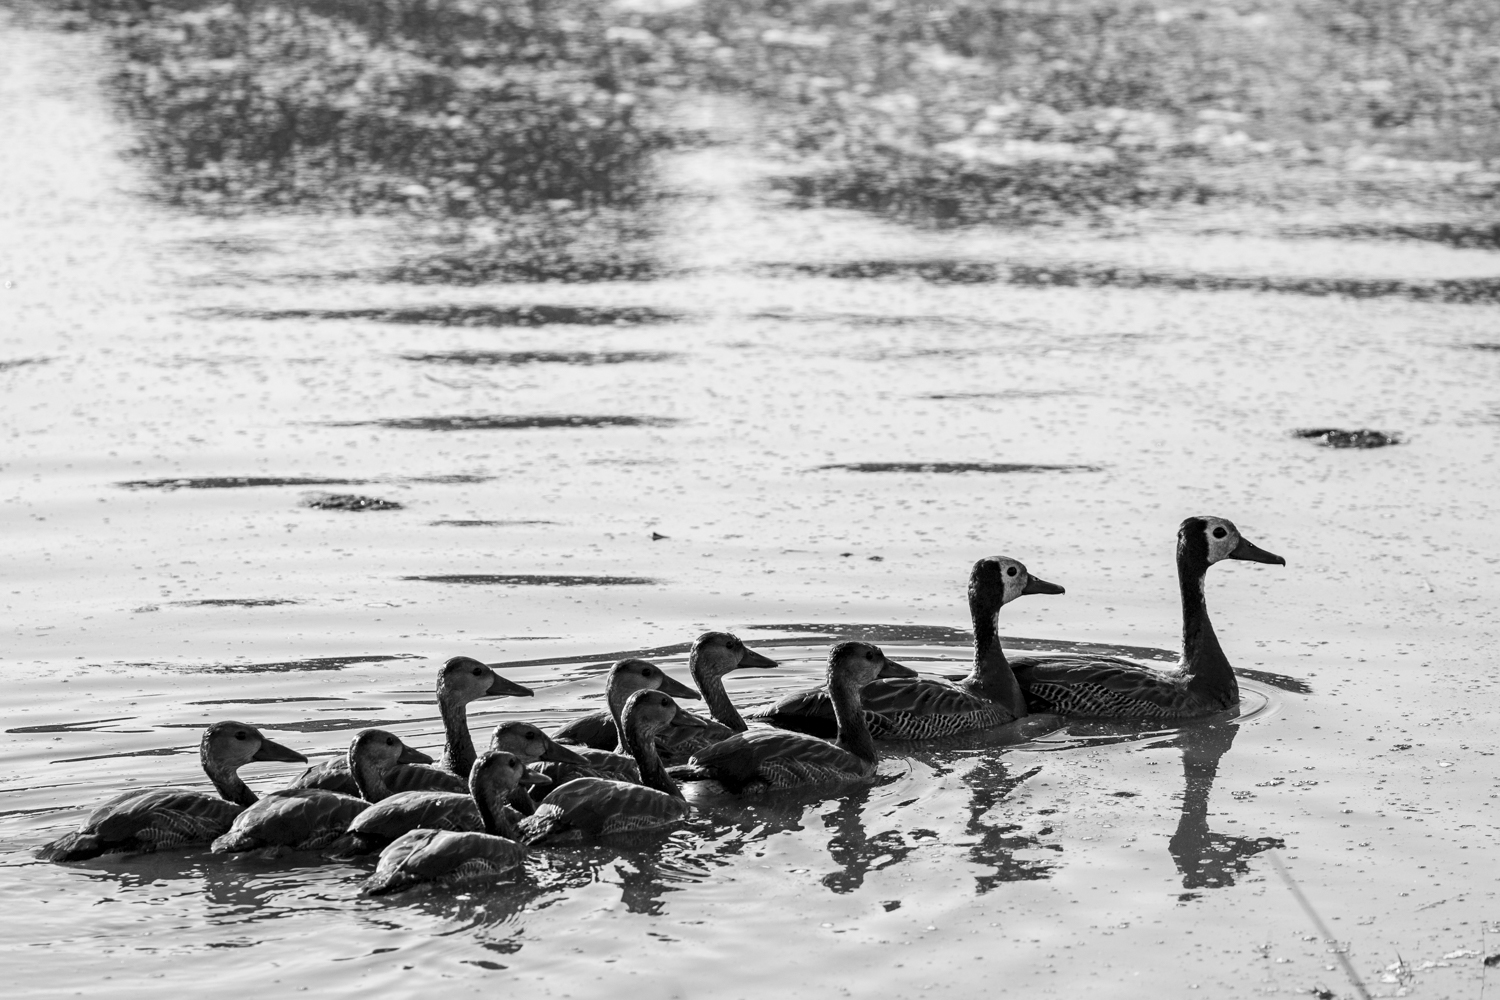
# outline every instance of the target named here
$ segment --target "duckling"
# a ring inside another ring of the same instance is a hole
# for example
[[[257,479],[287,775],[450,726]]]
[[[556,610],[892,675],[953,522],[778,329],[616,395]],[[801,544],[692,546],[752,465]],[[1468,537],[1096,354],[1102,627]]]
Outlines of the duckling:
[[[568,747],[557,743],[531,723],[511,721],[499,724],[493,732],[488,746],[491,752],[501,751],[513,753],[528,766],[542,761],[587,766],[587,760]],[[521,816],[532,815],[537,805],[526,787],[519,785],[509,798],[509,805]],[[538,772],[537,777],[547,777]]]
[[[517,826],[520,841],[525,844],[570,842],[612,833],[641,831],[667,826],[683,818],[689,809],[676,783],[668,775],[656,751],[655,736],[663,729],[674,724],[693,724],[680,718],[680,709],[669,695],[661,691],[645,690],[632,693],[622,709],[622,729],[626,745],[636,760],[643,785],[590,776],[573,779],[554,790],[532,816],[523,819]]]
[[[169,788],[135,789],[114,797],[91,812],[79,829],[41,848],[37,855],[40,859],[59,862],[81,860],[112,852],[143,852],[208,843],[228,829],[241,810],[257,801],[257,796],[237,774],[239,768],[249,762],[306,762],[306,756],[268,739],[254,726],[230,720],[210,724],[200,739],[200,762],[218,795],[197,789]]]
[[[684,781],[715,780],[731,792],[847,782],[868,779],[874,776],[879,758],[860,704],[861,690],[879,677],[895,676],[912,671],[886,657],[882,649],[872,644],[852,641],[837,644],[830,650],[826,684],[837,726],[837,739],[830,743],[802,733],[773,730],[748,730],[712,745],[694,755],[689,764],[671,769],[671,776]]]
[[[748,728],[725,690],[723,677],[732,671],[741,668],[771,669],[779,666],[778,662],[745,646],[739,638],[730,633],[709,631],[697,637],[689,654],[688,668],[713,717],[701,727],[672,726],[658,737],[658,747],[666,763],[684,762],[700,749]]]
[[[1064,588],[1031,575],[1022,563],[1003,555],[977,560],[970,574],[968,598],[975,639],[973,667],[968,675],[957,679],[917,678],[914,671],[906,678],[880,681],[866,687],[862,693],[863,717],[875,738],[907,740],[931,739],[1005,724],[1027,715],[1027,706],[998,640],[997,617],[1002,607],[1024,594],[1064,594]],[[775,703],[749,711],[750,718],[763,719],[776,726],[827,738],[833,735],[833,709],[826,689],[820,688],[790,693]]]
[[[1225,558],[1285,566],[1285,559],[1264,550],[1244,538],[1232,522],[1212,515],[1185,518],[1178,531],[1176,558],[1183,613],[1182,654],[1178,670],[1169,672],[1118,658],[1069,655],[1017,658],[1012,667],[1032,709],[1084,717],[1123,718],[1183,718],[1212,714],[1238,704],[1239,690],[1233,670],[1220,646],[1206,609],[1204,582],[1207,569]]]
[[[349,769],[362,798],[318,788],[283,789],[271,792],[236,816],[229,830],[212,842],[213,853],[236,853],[267,847],[298,850],[322,848],[343,834],[356,816],[377,801],[392,794],[385,777],[400,764],[431,763],[431,757],[404,744],[396,735],[379,729],[361,730],[351,743],[348,753]]]
[[[413,829],[396,838],[381,853],[375,873],[363,884],[362,892],[368,895],[380,895],[399,891],[421,884],[451,885],[495,877],[521,865],[525,851],[515,840],[515,830],[505,811],[504,802],[525,779],[525,764],[513,753],[490,751],[475,763],[470,773],[471,801],[482,818],[482,832],[423,829]]]
[[[540,765],[539,771],[553,780],[554,792],[567,782],[579,777],[599,777],[635,783],[642,781],[635,759],[623,749],[619,719],[624,705],[632,693],[642,690],[659,690],[671,696],[686,698],[699,698],[697,692],[671,677],[649,661],[633,658],[619,661],[611,669],[606,680],[606,712],[588,714],[561,729],[553,736],[558,740],[586,738],[589,742],[578,750],[585,761],[584,765],[557,763]],[[605,742],[596,731],[596,718],[599,714],[608,720],[612,731],[606,746],[598,745]],[[685,711],[677,715],[689,729],[704,725],[703,721]]]
[[[387,776],[391,791],[434,790],[467,794],[468,786],[465,779],[475,759],[475,750],[467,724],[466,705],[479,698],[498,696],[526,697],[535,694],[531,689],[502,677],[486,664],[467,656],[459,656],[449,659],[439,673],[436,688],[437,702],[445,730],[445,748],[438,767],[410,766],[399,769]],[[357,796],[359,792],[348,767],[348,757],[342,755],[308,769],[289,785],[287,789],[316,788]]]
[[[330,846],[328,857],[347,858],[379,851],[406,833],[420,829],[439,831],[495,832],[485,818],[483,803],[477,798],[488,786],[484,785],[472,794],[429,791],[400,792],[384,798],[355,816],[347,831]],[[551,784],[547,777],[525,770],[523,761],[520,775],[512,775],[497,763],[490,771],[504,771],[504,781],[497,786],[507,799],[523,787]],[[470,790],[476,789],[475,775],[483,773],[477,762],[471,773]],[[509,824],[514,818],[502,799],[500,809]],[[494,754],[518,760],[514,755]]]

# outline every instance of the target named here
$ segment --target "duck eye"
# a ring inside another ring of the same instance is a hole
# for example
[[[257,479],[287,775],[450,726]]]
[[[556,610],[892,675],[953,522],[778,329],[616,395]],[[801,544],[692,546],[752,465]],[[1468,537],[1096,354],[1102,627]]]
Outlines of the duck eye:
[[[475,668],[472,672],[474,676],[480,676],[481,672],[480,668]]]
[[[236,739],[242,741],[247,738],[246,733],[241,731],[236,734]]]
[[[1016,566],[1012,566],[1008,568],[1007,573],[1008,576],[1013,577],[1017,576],[1018,570]]]
[[[1220,539],[1226,537],[1227,533],[1226,529],[1221,526],[1214,528],[1213,535],[1214,537]]]

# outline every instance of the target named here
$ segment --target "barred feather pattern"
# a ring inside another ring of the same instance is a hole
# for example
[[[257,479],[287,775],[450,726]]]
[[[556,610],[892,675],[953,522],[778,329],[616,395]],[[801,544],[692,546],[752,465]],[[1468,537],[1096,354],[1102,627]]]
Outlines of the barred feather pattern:
[[[1169,719],[1195,717],[1226,710],[1239,700],[1231,695],[1219,697],[1190,690],[1190,676],[1184,673],[1168,673],[1122,660],[1042,660],[1028,658],[1013,665],[1031,709],[1078,717]]]
[[[265,846],[280,846],[295,850],[317,849],[328,845],[345,833],[353,819],[370,806],[364,799],[318,789],[298,789],[273,791],[239,814],[228,832],[214,841],[212,849],[216,853],[246,851]]]
[[[39,855],[45,860],[77,860],[105,853],[130,852],[147,852],[208,843],[228,830],[243,807],[207,792],[192,789],[159,788],[130,791],[117,796],[95,809],[78,831],[46,846]]]
[[[580,778],[568,782],[554,791],[532,816],[526,818],[518,824],[520,839],[526,844],[567,842],[613,833],[657,828],[675,823],[686,815],[688,806],[682,799],[642,785],[597,778]]]
[[[334,850],[355,853],[367,853],[377,850],[404,834],[416,829],[483,832],[484,824],[477,805],[471,796],[445,792],[418,792],[396,793],[371,806],[356,816],[350,824],[346,833],[333,843]]]
[[[734,792],[758,787],[781,788],[842,783],[864,779],[874,775],[876,765],[865,761],[835,744],[800,733],[775,730],[752,730],[715,744],[696,755],[690,764],[670,773],[685,780],[717,780]]]
[[[467,793],[467,784],[464,779],[443,769],[426,765],[397,765],[384,775],[386,785],[390,792],[413,791],[438,791]],[[306,789],[320,789],[358,797],[359,791],[348,766],[348,757],[344,754],[307,769],[287,786],[287,790]]]
[[[512,840],[483,833],[417,829],[402,835],[382,851],[376,871],[364,885],[364,893],[375,895],[398,891],[421,884],[451,886],[467,882],[492,879],[519,866],[524,861],[524,850]]]
[[[914,740],[932,739],[1001,725],[1014,721],[1017,716],[1006,707],[942,681],[921,678],[878,680],[862,689],[862,717],[875,739]],[[761,719],[782,727],[820,735],[832,735],[835,729],[832,703],[825,688],[794,693],[769,706],[764,706],[747,713],[747,717]]]

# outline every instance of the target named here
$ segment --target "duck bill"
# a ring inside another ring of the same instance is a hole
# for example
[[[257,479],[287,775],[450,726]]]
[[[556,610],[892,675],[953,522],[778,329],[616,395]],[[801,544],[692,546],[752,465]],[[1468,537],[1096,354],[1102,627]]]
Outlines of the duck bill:
[[[1286,560],[1282,557],[1269,552],[1260,548],[1246,539],[1242,536],[1234,550],[1228,554],[1228,558],[1240,560],[1286,566]]]
[[[694,689],[662,673],[662,682],[657,690],[674,698],[688,698],[701,700],[700,694]]]
[[[708,727],[708,722],[696,715],[679,707],[670,724],[672,727],[703,728]]]
[[[877,677],[882,678],[915,678],[919,676],[917,671],[897,662],[886,658],[883,663]]]
[[[250,759],[254,761],[271,762],[306,763],[307,759],[304,755],[283,745],[270,740],[263,739],[260,747]]]
[[[523,786],[544,787],[552,784],[551,779],[545,775],[533,771],[529,769],[524,769],[519,784]]]
[[[1066,593],[1065,588],[1059,585],[1048,582],[1032,575],[1022,591],[1023,595],[1041,594],[1046,595],[1058,595]]]
[[[496,674],[494,679],[485,694],[487,696],[502,696],[523,697],[534,696],[534,691],[527,687],[509,680]]]
[[[539,759],[545,761],[584,765],[588,763],[586,758],[564,745],[550,741],[548,746]]]
[[[753,668],[768,669],[778,667],[779,662],[753,650],[745,648],[738,664],[739,668]]]
[[[412,747],[403,744],[402,751],[397,760],[397,764],[429,764],[433,763],[433,758],[427,754]]]

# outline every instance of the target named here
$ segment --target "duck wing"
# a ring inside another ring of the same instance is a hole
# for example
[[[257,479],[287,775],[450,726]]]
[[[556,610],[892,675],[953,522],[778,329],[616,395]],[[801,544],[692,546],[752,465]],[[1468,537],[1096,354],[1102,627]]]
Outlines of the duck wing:
[[[209,792],[171,787],[126,792],[109,800],[94,810],[79,829],[42,848],[38,855],[41,859],[57,861],[80,860],[109,852],[130,851],[146,852],[209,842],[227,831],[243,807]]]
[[[586,749],[579,752],[587,763],[581,765],[569,762],[542,762],[531,766],[532,770],[549,778],[552,783],[552,790],[543,799],[549,799],[561,786],[578,778],[601,778],[640,785],[641,779],[638,763],[631,756],[598,750]]]
[[[279,846],[295,849],[314,849],[324,846],[344,833],[354,818],[371,805],[364,799],[319,789],[296,789],[271,792],[240,813],[229,830],[212,843],[214,853],[247,851],[264,846]]]
[[[577,778],[554,790],[533,815],[522,820],[518,828],[523,843],[573,840],[613,833],[650,829],[675,822],[687,814],[688,806],[682,799],[642,785],[599,778]]]
[[[929,678],[896,678],[877,680],[862,689],[861,700],[865,721],[873,737],[880,739],[930,739],[1014,722],[1015,714],[1007,708],[946,681]],[[754,710],[746,716],[761,719],[775,726],[828,739],[836,738],[836,724],[830,699],[825,687],[796,692],[767,707],[770,711]]]
[[[826,688],[819,687],[792,692],[773,702],[747,709],[742,716],[749,721],[762,721],[781,729],[802,733],[829,740],[837,737],[837,727]]]
[[[364,884],[363,891],[372,896],[403,890],[418,884],[434,882],[451,883],[500,874],[520,866],[524,859],[524,848],[509,839],[476,832],[460,832],[417,829],[401,835],[382,851],[375,873]]]
[[[459,776],[442,768],[423,764],[397,765],[384,776],[387,787],[391,792],[425,791],[457,793],[467,796],[469,792],[467,782]]]
[[[1166,672],[1119,658],[1058,656],[1018,658],[1012,661],[1012,667],[1033,711],[1053,712],[1076,717],[1132,718],[1170,718],[1201,711],[1188,688],[1188,676],[1180,672]]]
[[[472,796],[446,792],[411,791],[393,794],[356,815],[345,833],[330,845],[330,853],[341,856],[372,853],[409,831],[420,829],[484,832],[484,825],[477,806]]]
[[[688,765],[672,769],[669,773],[683,780],[717,780],[732,792],[754,785],[782,788],[850,779],[869,775],[871,769],[864,761],[834,744],[800,733],[775,730],[752,730],[713,744],[696,754]]]
[[[663,762],[669,764],[686,762],[698,751],[735,734],[734,730],[710,717],[679,709],[680,714],[696,719],[697,725],[672,724],[656,735],[656,747]]]
[[[607,751],[612,750],[618,745],[618,736],[613,717],[605,710],[599,710],[584,715],[568,723],[550,735],[555,740]]]
[[[359,792],[349,769],[347,755],[341,755],[308,768],[300,775],[286,786],[286,790],[309,789],[320,789],[358,797]]]

